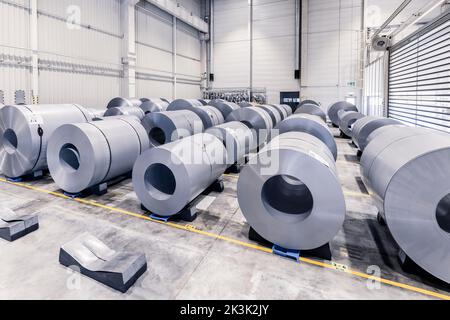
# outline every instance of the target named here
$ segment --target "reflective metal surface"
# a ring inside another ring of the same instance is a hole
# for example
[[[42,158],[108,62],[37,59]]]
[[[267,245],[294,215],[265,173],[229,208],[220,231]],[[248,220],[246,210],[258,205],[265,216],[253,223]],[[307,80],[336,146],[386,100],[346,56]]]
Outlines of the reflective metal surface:
[[[335,126],[339,126],[339,121],[338,114],[339,110],[349,111],[353,111],[357,112],[358,111],[357,107],[352,104],[345,101],[340,101],[330,106],[327,113],[329,118],[331,121]]]
[[[141,120],[144,118],[145,114],[143,110],[141,108],[132,106],[134,107],[116,107],[110,108],[104,113],[104,117],[119,116],[125,115],[128,116],[134,116]]]
[[[352,132],[353,128],[353,126],[357,120],[358,120],[365,117],[366,116],[358,112],[349,111],[345,111],[341,110],[339,114],[339,127],[342,132],[347,136],[351,138],[353,136]]]
[[[327,121],[327,117],[324,111],[318,106],[314,104],[303,104],[296,110],[295,114],[308,114],[318,116],[325,122]]]

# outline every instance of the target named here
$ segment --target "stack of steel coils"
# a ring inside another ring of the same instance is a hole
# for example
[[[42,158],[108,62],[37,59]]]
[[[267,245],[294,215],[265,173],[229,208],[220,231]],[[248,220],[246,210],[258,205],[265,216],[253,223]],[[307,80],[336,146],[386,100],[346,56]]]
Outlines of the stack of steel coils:
[[[110,108],[105,112],[104,117],[121,116],[134,116],[141,120],[144,118],[145,114],[143,110],[139,107],[131,106],[133,107],[116,107]]]
[[[401,125],[403,124],[399,121],[382,117],[368,116],[369,117],[362,118],[355,122],[352,131],[352,135],[353,135],[352,139],[354,143],[359,149],[359,150],[363,152],[368,143],[368,139],[371,134],[378,129],[385,126],[396,125]]]
[[[450,220],[450,138],[447,134],[420,128],[413,128],[393,125],[382,127],[373,133],[361,159],[362,173],[364,181],[372,191],[373,197],[393,237],[403,252],[419,266],[436,277],[446,282],[450,283]]]
[[[195,134],[202,133],[204,129],[203,123],[198,115],[191,111],[187,110],[181,111],[172,111],[153,113],[147,114],[143,120],[142,123],[148,134],[150,141],[153,146],[157,146],[172,142]]]
[[[258,107],[246,107],[234,111],[227,117],[226,121],[228,122],[237,121],[241,122],[249,127],[252,131],[254,137],[252,149],[257,149],[257,147],[263,146],[267,141],[269,134],[273,127],[273,123],[271,118],[269,114],[263,109]]]
[[[141,107],[139,106],[143,103],[142,99],[134,98],[128,98],[116,97],[109,102],[107,106],[107,109],[119,107]]]
[[[217,108],[210,106],[204,105],[198,100],[179,99],[174,101],[168,106],[167,111],[175,111],[188,110],[198,115],[202,121],[205,129],[222,124],[225,120],[221,112]]]
[[[306,114],[315,115],[321,117],[324,122],[328,121],[327,120],[327,117],[325,113],[318,105],[312,104],[303,104],[299,107],[298,107],[295,113],[296,114]]]
[[[219,100],[214,100],[210,101],[209,105],[214,107],[220,111],[225,119],[229,116],[230,113],[236,110],[240,109],[240,106],[234,103],[223,100],[217,99]]]
[[[49,141],[47,153],[48,165],[51,174],[56,184],[62,189],[67,192],[76,194],[96,185],[106,182],[131,171],[138,156],[150,147],[148,136],[138,119],[131,117],[115,118],[88,123],[67,124],[60,127],[54,132]]]
[[[47,160],[46,153],[48,140],[55,130],[62,125],[70,123],[84,123],[92,120],[94,115],[86,109],[78,105],[23,105],[21,106],[6,106],[0,109],[0,169],[7,177],[16,178],[41,171],[47,169]]]
[[[358,112],[341,110],[338,113],[339,122],[338,124],[340,129],[343,136],[347,137],[352,138],[353,134],[352,132],[353,130],[353,125],[354,125],[356,121],[365,117],[366,116]]]
[[[145,114],[166,111],[169,105],[169,102],[163,99],[155,99],[151,98],[153,99],[146,99],[140,106],[140,107],[144,112]]]
[[[358,110],[356,106],[352,104],[345,101],[342,101],[335,103],[328,108],[328,116],[334,126],[339,127],[339,119],[338,114],[340,110],[347,111],[351,111],[358,112]]]

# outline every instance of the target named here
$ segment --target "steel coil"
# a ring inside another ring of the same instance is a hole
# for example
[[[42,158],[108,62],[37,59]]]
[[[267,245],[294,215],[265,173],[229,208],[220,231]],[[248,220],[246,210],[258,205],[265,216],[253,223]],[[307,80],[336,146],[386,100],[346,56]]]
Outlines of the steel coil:
[[[450,138],[447,134],[425,129],[391,126],[387,126],[377,130],[377,135],[366,148],[361,160],[363,178],[365,183],[371,190],[378,208],[384,217],[392,236],[406,255],[422,268],[436,277],[450,284],[450,250],[450,184]]]
[[[326,146],[318,139],[311,135],[297,132],[291,132],[280,135],[270,142],[244,169],[240,175],[238,183],[238,198],[241,210],[248,222],[258,234],[268,241],[288,249],[303,250],[309,250],[318,248],[330,242],[341,228],[345,218],[346,211],[345,200],[333,157]]]
[[[266,143],[269,136],[269,134],[273,127],[272,125],[272,121],[268,113],[262,109],[257,107],[246,107],[234,111],[227,117],[226,121],[229,122],[234,121],[238,121],[243,123],[249,127],[252,131],[254,138],[254,144],[252,149],[259,147]]]
[[[209,106],[205,106],[197,100],[190,100],[181,99],[173,101],[168,107],[166,111],[175,111],[188,110],[193,112],[199,116],[203,123],[205,129],[224,123],[224,119],[220,111],[213,107]]]
[[[295,114],[308,114],[318,116],[326,123],[327,119],[327,117],[325,113],[319,106],[312,104],[304,104],[296,110]]]
[[[211,134],[217,137],[224,145],[227,151],[227,164],[231,166],[232,165],[241,161],[250,153],[254,144],[252,130],[244,124],[240,122],[234,121],[235,122],[230,122],[214,127],[207,129],[205,133]]]
[[[352,104],[345,101],[341,101],[331,105],[328,109],[328,116],[331,121],[335,126],[339,126],[339,120],[338,113],[340,110],[349,111],[353,111],[358,112],[358,110],[356,106]]]
[[[47,161],[46,154],[48,139],[59,126],[69,123],[81,123],[91,121],[93,114],[86,109],[78,105],[23,105],[19,106],[5,106],[0,111],[0,171],[8,177],[15,178],[27,175],[47,168]]]
[[[355,122],[352,131],[352,135],[353,135],[352,139],[354,143],[359,149],[363,152],[368,143],[368,139],[371,133],[380,128],[385,126],[394,125],[401,125],[403,124],[399,121],[382,117],[369,116],[362,118]]]
[[[234,103],[225,101],[226,100],[212,100],[209,105],[210,105],[218,109],[222,114],[225,120],[229,115],[230,113],[241,108],[241,107]]]
[[[318,103],[318,102],[314,100],[308,99],[309,100],[304,100],[300,103],[298,107],[301,107],[306,104],[310,104],[315,105],[319,107],[320,107],[320,103]]]
[[[137,98],[128,98],[116,97],[109,102],[107,106],[107,109],[118,107],[139,107],[142,103],[143,101]]]
[[[272,127],[275,127],[282,119],[279,111],[275,107],[268,105],[258,105],[257,107],[261,108],[262,109],[267,112],[267,113],[270,117],[272,122]]]
[[[138,156],[150,147],[149,139],[145,130],[136,118],[116,118],[103,121],[97,121],[89,123],[73,124],[67,124],[58,128],[50,138],[47,152],[48,166],[53,179],[60,188],[69,193],[79,193],[91,187],[111,180],[132,171],[133,166]]]
[[[276,109],[281,118],[281,121],[285,119],[289,116],[287,110],[281,105],[277,105],[271,104],[270,106]]]
[[[203,124],[200,118],[195,113],[188,110],[182,111],[172,111],[147,114],[143,120],[142,123],[149,137],[152,146],[157,146],[176,141],[195,134],[202,133],[204,130]]]
[[[290,132],[302,132],[310,134],[314,136],[320,140],[328,147],[334,158],[336,160],[338,156],[338,151],[336,142],[332,133],[326,124],[322,120],[320,117],[314,115],[306,114],[296,114],[289,117],[283,121],[276,127],[272,136],[273,137],[276,135],[282,134]]]
[[[341,110],[339,114],[339,127],[342,132],[348,137],[352,138],[353,134],[352,132],[355,122],[365,117],[366,116],[358,112],[348,111],[343,111]]]
[[[148,99],[147,101],[143,102],[140,106],[140,107],[144,112],[145,114],[157,112],[161,112],[166,111],[169,105],[170,104],[166,101],[162,99]]]
[[[134,116],[141,120],[144,118],[145,114],[143,110],[141,108],[132,106],[134,107],[118,107],[110,108],[105,112],[104,117],[119,116]]]
[[[141,203],[150,211],[161,216],[168,217],[177,214],[221,176],[226,169],[226,151],[222,141],[210,134],[199,134],[178,141],[148,150],[138,158],[133,170],[133,181],[134,189]]]

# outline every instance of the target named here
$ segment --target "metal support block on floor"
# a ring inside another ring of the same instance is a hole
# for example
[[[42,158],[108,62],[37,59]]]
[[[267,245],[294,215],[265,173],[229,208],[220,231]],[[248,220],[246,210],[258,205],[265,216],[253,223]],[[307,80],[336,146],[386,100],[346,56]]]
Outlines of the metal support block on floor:
[[[127,173],[129,174],[123,175],[112,180],[95,185],[81,192],[77,193],[73,193],[65,192],[64,190],[64,195],[65,195],[71,198],[84,198],[88,197],[92,195],[100,196],[104,195],[108,193],[108,187],[110,187],[119,183],[123,181],[131,178],[131,173]]]
[[[11,242],[23,237],[39,229],[38,215],[17,214],[11,210],[3,208],[4,209],[0,209],[0,238]]]
[[[59,261],[63,266],[70,267],[84,275],[99,282],[123,293],[127,292],[129,288],[133,286],[139,277],[145,273],[147,269],[147,263],[145,254],[133,254],[114,251],[101,241],[88,233],[85,233],[68,243],[62,246],[60,250]]]
[[[37,180],[43,177],[45,173],[44,172],[43,170],[40,170],[27,175],[20,177],[7,177],[7,180],[10,182],[15,183],[19,183],[25,180]]]
[[[329,243],[319,248],[314,249],[310,250],[300,250],[286,249],[274,244],[260,236],[254,229],[250,227],[249,235],[249,239],[269,248],[272,248],[274,254],[288,258],[294,259],[298,260],[302,257],[308,257],[317,258],[322,260],[326,260],[331,261],[332,257],[331,249]],[[298,258],[296,258],[298,252]]]

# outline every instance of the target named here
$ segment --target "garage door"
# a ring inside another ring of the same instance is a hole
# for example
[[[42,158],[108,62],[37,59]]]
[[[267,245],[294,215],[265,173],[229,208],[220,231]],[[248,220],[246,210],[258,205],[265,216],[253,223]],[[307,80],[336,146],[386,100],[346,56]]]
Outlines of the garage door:
[[[388,116],[414,126],[426,127],[450,133],[450,14],[446,13],[432,23],[396,45],[390,51]]]

